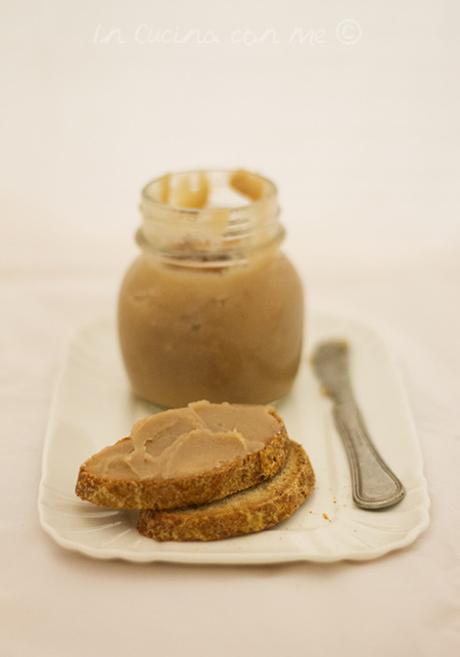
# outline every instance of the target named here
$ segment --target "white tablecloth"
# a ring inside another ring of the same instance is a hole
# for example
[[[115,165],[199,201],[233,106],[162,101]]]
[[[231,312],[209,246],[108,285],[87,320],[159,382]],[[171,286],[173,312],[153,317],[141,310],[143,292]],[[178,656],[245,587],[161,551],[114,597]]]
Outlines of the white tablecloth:
[[[452,2],[322,3],[249,3],[236,1],[229,4],[208,2],[164,4],[67,3],[11,4],[2,22],[3,153],[6,157],[0,201],[1,297],[0,440],[0,655],[6,657],[67,657],[151,654],[169,656],[294,655],[361,657],[451,657],[460,654],[460,522],[458,485],[460,376],[459,97],[458,3]],[[95,561],[59,548],[40,528],[36,509],[41,455],[55,370],[71,334],[82,324],[113,308],[121,273],[134,252],[132,243],[139,187],[150,177],[169,169],[213,163],[258,168],[279,182],[289,238],[285,246],[305,279],[310,308],[326,309],[368,320],[382,333],[400,363],[423,451],[432,504],[431,528],[411,547],[370,563],[298,564],[257,567],[199,567]],[[214,30],[220,40],[215,45],[139,43],[134,34],[141,23],[157,28]],[[244,46],[230,41],[231,31],[247,29],[260,33],[274,26],[277,41]],[[298,27],[324,32],[318,43],[291,44],[289,35]],[[355,26],[336,27],[349,16]],[[103,42],[111,28],[119,32]]]

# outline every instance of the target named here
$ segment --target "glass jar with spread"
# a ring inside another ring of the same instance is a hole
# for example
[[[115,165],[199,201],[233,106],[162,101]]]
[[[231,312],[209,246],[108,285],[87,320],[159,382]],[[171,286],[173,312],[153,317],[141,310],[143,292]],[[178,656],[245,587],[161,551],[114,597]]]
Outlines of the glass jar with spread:
[[[302,284],[292,264],[280,250],[284,230],[280,223],[276,188],[272,182],[258,175],[244,171],[197,171],[165,175],[147,184],[142,193],[141,210],[143,222],[135,237],[142,251],[125,275],[119,295],[118,318],[120,344],[124,361],[134,392],[141,397],[162,407],[178,407],[199,399],[217,402],[264,404],[278,399],[288,392],[296,375],[301,356],[304,312]]]

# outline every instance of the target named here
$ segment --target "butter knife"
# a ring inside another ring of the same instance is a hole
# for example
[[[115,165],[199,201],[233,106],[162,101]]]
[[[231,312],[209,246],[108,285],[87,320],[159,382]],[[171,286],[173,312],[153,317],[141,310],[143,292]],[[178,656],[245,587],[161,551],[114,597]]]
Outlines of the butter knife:
[[[355,400],[349,373],[349,350],[346,341],[328,341],[319,344],[313,354],[312,363],[324,393],[333,401],[333,416],[336,427],[345,447],[351,474],[353,499],[357,506],[369,510],[376,510],[393,506],[402,500],[405,494],[404,486],[382,458],[372,441],[367,429],[362,415]]]

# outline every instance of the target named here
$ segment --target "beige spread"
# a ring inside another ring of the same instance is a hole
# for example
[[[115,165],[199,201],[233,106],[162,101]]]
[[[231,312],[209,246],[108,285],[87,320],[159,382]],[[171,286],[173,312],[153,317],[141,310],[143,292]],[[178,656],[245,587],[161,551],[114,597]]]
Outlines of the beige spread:
[[[181,208],[192,208],[199,209],[212,205],[211,196],[213,191],[205,172],[198,171],[180,176],[174,185],[170,174],[164,175],[161,179],[161,183],[159,199],[162,203]],[[235,197],[240,203],[259,200],[264,194],[264,180],[244,170],[237,170],[230,175],[228,187],[239,195]]]
[[[137,258],[125,276],[119,295],[118,321],[121,350],[134,393],[162,407],[181,407],[193,400],[202,398],[215,402],[265,404],[280,398],[290,389],[299,365],[303,333],[303,292],[301,282],[294,268],[275,242],[270,246],[245,252],[241,246],[243,261],[236,266],[223,266],[210,255],[189,265],[180,259],[170,263],[149,248]],[[204,171],[188,174],[163,176],[158,187],[155,212],[172,208],[204,208],[207,214],[206,235],[213,231],[216,239],[222,236],[230,210],[221,206],[229,199],[220,200]],[[229,175],[226,191],[235,195],[238,208],[243,202],[255,213],[257,226],[268,217],[266,203],[273,202],[270,183],[259,176],[242,171],[236,171]],[[168,222],[165,214],[160,223],[151,225],[151,240],[170,239],[176,251],[179,247],[176,240],[181,223]],[[192,253],[202,248],[202,236],[194,217],[184,219],[195,237],[181,245]],[[241,237],[236,231],[235,243],[226,237],[225,246],[239,246]]]
[[[186,408],[168,410],[145,418],[134,424],[129,439],[106,448],[87,461],[87,469],[94,474],[119,479],[171,478],[195,474],[211,469],[223,463],[259,450],[280,430],[280,424],[268,407],[224,404],[212,404],[206,401],[190,403]]]

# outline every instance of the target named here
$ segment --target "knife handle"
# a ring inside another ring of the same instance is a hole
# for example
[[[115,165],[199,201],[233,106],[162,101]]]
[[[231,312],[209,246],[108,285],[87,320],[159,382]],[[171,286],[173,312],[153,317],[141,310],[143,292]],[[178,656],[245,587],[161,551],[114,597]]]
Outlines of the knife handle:
[[[333,414],[336,427],[343,441],[350,466],[353,498],[356,505],[364,509],[373,510],[381,509],[395,505],[403,499],[405,492],[403,484],[383,460],[371,440],[358,407],[351,399],[344,403],[334,403]]]

